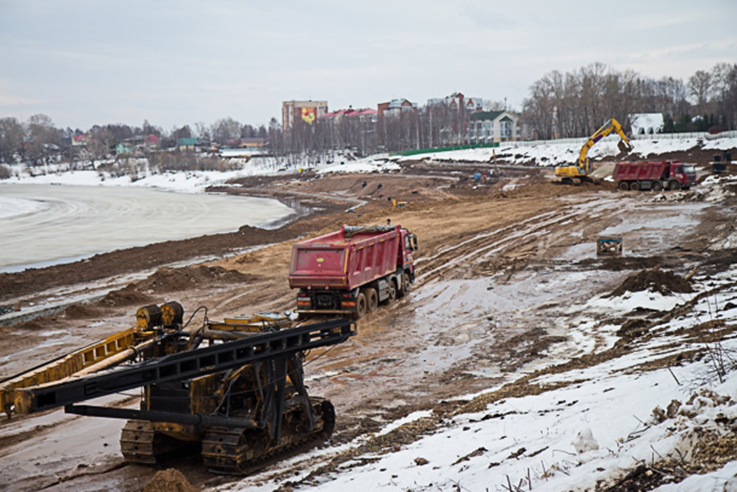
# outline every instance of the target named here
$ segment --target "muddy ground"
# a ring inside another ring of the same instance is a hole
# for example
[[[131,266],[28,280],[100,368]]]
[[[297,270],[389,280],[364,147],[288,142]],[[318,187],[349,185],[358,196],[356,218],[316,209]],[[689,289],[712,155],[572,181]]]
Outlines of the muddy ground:
[[[325,353],[313,353],[306,370],[311,394],[328,397],[337,406],[338,424],[331,442],[334,446],[378,430],[383,425],[416,410],[441,408],[452,399],[508,382],[522,371],[534,371],[542,354],[555,354],[554,345],[563,338],[576,315],[565,310],[569,303],[616,289],[629,274],[654,267],[684,275],[694,267],[713,268],[735,261],[734,251],[711,251],[710,244],[734,232],[735,201],[705,202],[686,192],[674,200],[656,201],[653,193],[618,193],[610,183],[563,186],[553,182],[551,169],[505,168],[492,179],[473,180],[478,164],[431,165],[420,161],[404,164],[401,173],[243,179],[224,191],[299,201],[308,213],[299,220],[273,231],[245,228],[238,232],[159,244],[98,255],[82,262],[0,276],[0,304],[22,309],[0,327],[0,380],[134,324],[135,310],[142,305],[178,299],[189,313],[204,304],[210,319],[262,311],[293,310],[295,298],[286,281],[291,247],[296,238],[333,231],[343,223],[396,223],[408,228],[419,237],[418,277],[409,296],[361,320],[358,337]],[[158,468],[124,464],[117,441],[123,421],[68,416],[58,411],[0,421],[0,481],[13,490],[143,490]],[[164,463],[161,467],[177,469],[199,488],[236,480],[208,473],[195,456]],[[625,236],[622,258],[596,258],[595,241],[600,234]],[[409,202],[403,209],[391,208],[391,198]],[[135,398],[118,397],[118,405],[135,405]],[[564,359],[581,355],[593,347],[582,347],[580,354],[556,355]],[[22,317],[29,309],[36,314],[33,320]]]

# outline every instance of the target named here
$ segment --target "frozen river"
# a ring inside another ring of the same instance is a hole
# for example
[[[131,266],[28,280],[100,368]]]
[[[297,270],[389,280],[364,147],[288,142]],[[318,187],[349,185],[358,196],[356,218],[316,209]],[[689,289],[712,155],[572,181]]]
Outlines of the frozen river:
[[[244,225],[268,227],[285,219],[295,211],[275,200],[223,195],[178,193],[146,188],[0,184],[0,272],[18,271],[28,267],[36,267],[73,260],[112,250],[235,230]]]

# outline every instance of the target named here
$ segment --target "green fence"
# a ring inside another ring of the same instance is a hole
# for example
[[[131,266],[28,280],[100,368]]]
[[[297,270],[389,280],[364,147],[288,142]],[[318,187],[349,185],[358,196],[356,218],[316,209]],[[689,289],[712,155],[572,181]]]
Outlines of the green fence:
[[[467,145],[461,145],[453,146],[413,150],[409,150],[393,153],[392,155],[412,156],[413,155],[429,153],[442,152],[480,148],[490,148],[499,147],[500,143],[498,141],[493,143],[487,143]]]

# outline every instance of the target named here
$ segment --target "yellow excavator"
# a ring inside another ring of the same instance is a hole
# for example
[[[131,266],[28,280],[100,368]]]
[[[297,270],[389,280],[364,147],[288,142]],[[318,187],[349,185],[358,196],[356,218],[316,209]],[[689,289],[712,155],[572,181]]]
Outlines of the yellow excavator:
[[[621,139],[618,143],[618,148],[623,152],[630,152],[633,148],[629,140],[624,132],[620,123],[616,119],[611,118],[595,132],[593,133],[581,148],[579,157],[575,165],[568,165],[556,166],[555,171],[555,176],[562,178],[562,182],[568,184],[572,184],[574,179],[578,179],[580,183],[592,180],[589,176],[592,171],[592,165],[588,157],[588,153],[591,147],[600,140],[613,132],[617,133]]]

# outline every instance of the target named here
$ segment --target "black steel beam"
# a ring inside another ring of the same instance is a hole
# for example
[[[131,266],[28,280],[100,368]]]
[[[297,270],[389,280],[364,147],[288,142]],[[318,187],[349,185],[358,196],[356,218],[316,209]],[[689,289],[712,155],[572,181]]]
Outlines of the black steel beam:
[[[260,334],[240,340],[230,341],[204,348],[169,355],[148,361],[132,367],[122,367],[103,374],[81,377],[60,383],[16,390],[29,393],[29,412],[36,412],[76,403],[103,396],[161,382],[191,379],[279,356],[341,343],[356,334],[354,324],[348,319],[336,319],[273,332]]]
[[[196,414],[137,410],[85,405],[65,405],[65,413],[87,416],[140,420],[155,422],[162,422],[183,424],[199,426],[208,426],[213,425],[252,429],[257,428],[257,424],[251,420]]]

